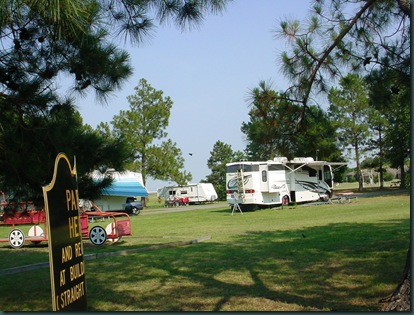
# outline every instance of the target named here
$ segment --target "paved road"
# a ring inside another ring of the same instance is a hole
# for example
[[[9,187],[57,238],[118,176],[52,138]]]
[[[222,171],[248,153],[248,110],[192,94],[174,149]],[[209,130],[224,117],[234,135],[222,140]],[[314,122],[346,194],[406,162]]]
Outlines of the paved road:
[[[147,209],[145,208],[141,211],[139,215],[146,215],[159,214],[177,212],[189,211],[193,210],[208,209],[217,209],[228,208],[230,212],[231,210],[227,203],[223,202],[217,202],[219,203],[214,202],[216,203],[210,203],[195,205],[182,206],[174,207],[164,207]]]

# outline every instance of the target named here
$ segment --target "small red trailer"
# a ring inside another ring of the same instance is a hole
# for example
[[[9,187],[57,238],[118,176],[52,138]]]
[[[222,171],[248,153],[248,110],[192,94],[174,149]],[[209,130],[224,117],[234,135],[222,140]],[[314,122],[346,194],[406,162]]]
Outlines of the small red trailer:
[[[107,240],[112,242],[116,242],[120,240],[122,236],[130,236],[132,235],[131,231],[130,218],[128,214],[121,212],[109,212],[103,211],[94,203],[90,200],[81,200],[80,212],[81,211],[80,217],[82,237],[90,240],[95,245],[102,245]],[[98,225],[96,225],[89,229],[88,223],[100,220],[104,221],[106,219],[112,221],[104,228]]]
[[[36,210],[32,202],[9,203],[6,199],[4,193],[0,191],[0,226],[5,225],[11,225],[11,230],[7,238],[0,238],[0,242],[8,242],[12,248],[19,248],[23,246],[25,242],[38,243],[48,241],[47,235],[46,214],[44,209]],[[90,200],[82,200],[80,207],[80,216],[82,239],[89,239],[93,245],[103,245],[106,241],[115,242],[120,240],[122,236],[128,236],[132,235],[129,215],[125,213],[115,212],[104,212]],[[103,221],[110,221],[105,228],[95,224],[90,228],[90,223],[94,223],[99,220]],[[22,230],[16,227],[20,225],[32,225],[26,236]]]

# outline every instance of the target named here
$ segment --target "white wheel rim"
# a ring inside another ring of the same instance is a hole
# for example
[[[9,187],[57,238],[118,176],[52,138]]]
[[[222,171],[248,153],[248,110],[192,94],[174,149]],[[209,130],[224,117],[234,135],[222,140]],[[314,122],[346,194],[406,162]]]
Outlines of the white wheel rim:
[[[95,245],[102,245],[106,240],[107,236],[105,231],[102,227],[98,226],[96,226],[91,229],[89,237],[91,242]]]
[[[10,245],[14,248],[19,248],[23,246],[24,242],[24,235],[22,231],[18,229],[15,229],[11,231],[9,235],[9,241]]]

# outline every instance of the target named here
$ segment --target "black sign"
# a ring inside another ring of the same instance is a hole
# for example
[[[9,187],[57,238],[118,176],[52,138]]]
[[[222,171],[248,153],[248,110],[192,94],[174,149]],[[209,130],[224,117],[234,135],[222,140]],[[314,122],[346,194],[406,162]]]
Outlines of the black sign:
[[[86,311],[87,307],[85,273],[85,268],[83,256],[83,251],[82,238],[79,213],[79,201],[76,176],[76,168],[72,169],[69,161],[67,157],[64,153],[60,153],[56,158],[53,178],[51,183],[43,189],[45,204],[49,249],[49,255],[53,311]]]

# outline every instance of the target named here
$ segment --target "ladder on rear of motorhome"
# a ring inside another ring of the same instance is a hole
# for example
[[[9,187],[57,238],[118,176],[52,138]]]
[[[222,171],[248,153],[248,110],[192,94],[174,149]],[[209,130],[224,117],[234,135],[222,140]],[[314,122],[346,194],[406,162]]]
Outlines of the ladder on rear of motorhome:
[[[238,199],[242,201],[243,203],[245,200],[245,196],[244,179],[243,171],[244,170],[240,169],[238,170],[237,171],[236,179],[237,181],[237,185]]]

